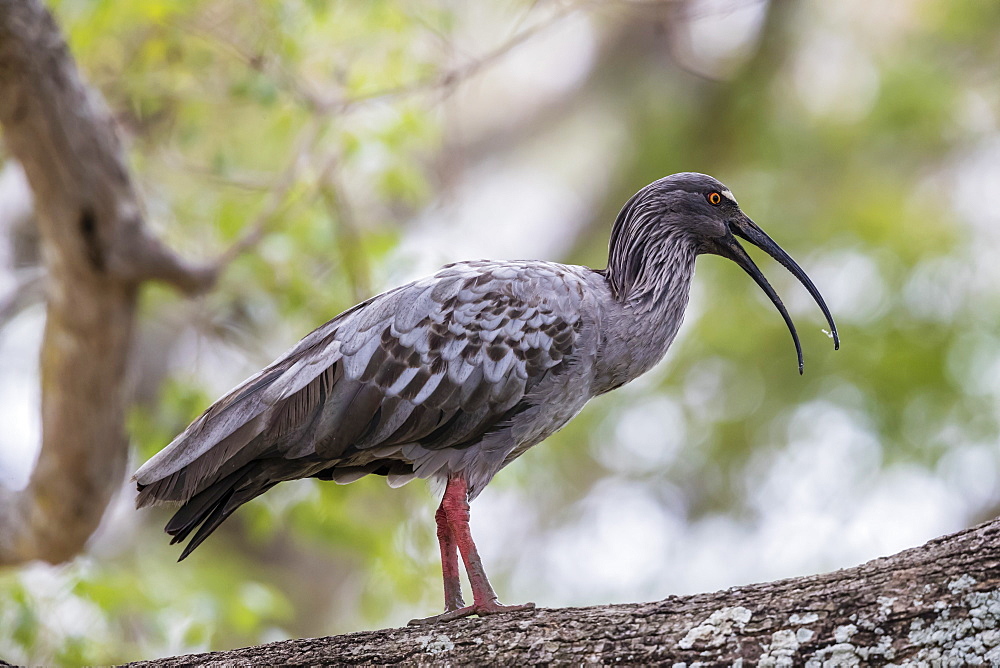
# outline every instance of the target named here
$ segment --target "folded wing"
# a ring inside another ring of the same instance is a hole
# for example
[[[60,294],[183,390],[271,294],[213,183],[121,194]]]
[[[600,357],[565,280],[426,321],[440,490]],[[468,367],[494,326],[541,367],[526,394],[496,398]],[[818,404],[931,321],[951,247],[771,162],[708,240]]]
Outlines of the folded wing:
[[[177,542],[201,525],[182,559],[239,506],[281,481],[313,476],[345,483],[372,472],[388,476],[391,484],[433,475],[447,458],[412,458],[416,446],[422,452],[473,447],[489,432],[509,426],[517,415],[532,405],[531,390],[548,374],[560,374],[574,354],[581,327],[582,289],[574,275],[548,263],[478,263],[451,265],[432,277],[383,294],[346,312],[314,331],[279,359],[221,399],[136,473],[139,507],[170,501],[185,503],[166,527]]]

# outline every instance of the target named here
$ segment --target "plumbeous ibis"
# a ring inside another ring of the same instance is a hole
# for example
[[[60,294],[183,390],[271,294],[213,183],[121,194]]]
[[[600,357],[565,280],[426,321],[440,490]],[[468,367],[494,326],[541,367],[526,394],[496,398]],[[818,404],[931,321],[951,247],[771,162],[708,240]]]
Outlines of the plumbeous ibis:
[[[182,504],[165,528],[176,543],[196,533],[180,555],[182,560],[243,504],[281,482],[310,477],[346,484],[368,474],[384,475],[391,487],[419,477],[441,481],[446,489],[436,517],[444,580],[445,613],[421,621],[439,621],[532,608],[533,604],[502,606],[487,577],[469,529],[469,504],[501,468],[564,426],[591,398],[622,386],[652,368],[664,355],[681,325],[698,254],[711,253],[731,259],[750,275],[776,306],[792,335],[802,372],[802,349],[787,309],[736,238],[751,242],[781,263],[802,283],[822,309],[837,347],[837,329],[820,293],[800,267],[740,209],[729,188],[708,175],[680,172],[643,187],[622,207],[611,232],[608,266],[602,270],[543,261],[471,261],[447,265],[434,275],[384,292],[346,311],[309,334],[285,354],[211,406],[181,434],[137,471],[138,507],[170,502]],[[464,604],[459,576],[459,554],[469,577],[474,603]]]

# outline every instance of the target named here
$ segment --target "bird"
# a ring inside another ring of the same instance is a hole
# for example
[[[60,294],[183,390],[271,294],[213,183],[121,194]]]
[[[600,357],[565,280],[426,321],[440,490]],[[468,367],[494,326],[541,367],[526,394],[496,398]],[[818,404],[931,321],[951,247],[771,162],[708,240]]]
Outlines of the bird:
[[[435,517],[444,584],[444,612],[412,623],[440,623],[469,616],[531,610],[535,604],[503,605],[489,581],[469,527],[470,503],[502,468],[567,424],[591,398],[614,390],[647,372],[664,357],[683,320],[698,255],[715,254],[732,260],[749,274],[781,314],[794,342],[800,375],[803,370],[802,348],[794,325],[782,301],[736,238],[757,246],[790,271],[813,297],[828,322],[836,350],[841,345],[834,320],[820,292],[798,264],[742,211],[729,188],[709,175],[687,172],[664,177],[642,188],[625,203],[612,226],[607,267],[601,270],[546,261],[467,261],[446,265],[436,274],[381,293],[339,314],[215,403],[135,473],[138,508],[170,502],[182,504],[164,528],[174,544],[192,536],[178,559],[183,560],[240,506],[284,481],[309,478],[346,484],[367,475],[385,476],[392,488],[421,477],[445,488]],[[466,606],[460,580],[459,557],[468,576],[474,602]]]

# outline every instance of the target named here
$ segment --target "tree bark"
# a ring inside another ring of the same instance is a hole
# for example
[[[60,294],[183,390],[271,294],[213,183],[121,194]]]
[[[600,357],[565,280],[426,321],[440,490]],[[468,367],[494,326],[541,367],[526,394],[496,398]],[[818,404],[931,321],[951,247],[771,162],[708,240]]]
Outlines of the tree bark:
[[[35,558],[58,563],[77,554],[98,525],[107,504],[123,480],[128,451],[123,419],[128,399],[125,381],[139,284],[148,279],[164,280],[189,293],[205,289],[215,281],[215,267],[192,267],[173,254],[148,232],[112,119],[98,95],[84,84],[54,20],[39,0],[0,0],[0,123],[9,152],[21,164],[32,188],[46,271],[47,318],[41,352],[42,448],[27,488],[18,494],[0,488],[0,565],[21,563]]]
[[[805,666],[812,668],[901,665],[939,666],[1000,665],[1000,521],[993,521],[891,556],[832,573],[733,588],[715,593],[669,598],[653,603],[541,610],[449,623],[280,642],[230,651],[174,657],[129,665],[152,667],[180,666],[374,664],[477,666],[481,665],[600,664],[694,666]]]

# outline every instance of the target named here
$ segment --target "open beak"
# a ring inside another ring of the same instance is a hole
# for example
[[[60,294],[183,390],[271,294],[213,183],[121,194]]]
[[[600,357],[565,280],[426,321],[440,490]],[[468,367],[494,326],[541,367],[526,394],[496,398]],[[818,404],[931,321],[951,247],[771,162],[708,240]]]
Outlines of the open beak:
[[[762,289],[774,304],[783,318],[792,336],[796,349],[800,374],[803,373],[804,364],[801,346],[795,327],[782,301],[755,264],[733,235],[739,236],[761,249],[780,263],[801,282],[820,307],[829,324],[836,349],[839,349],[839,336],[832,316],[819,291],[798,264],[748,217],[742,214],[740,218],[730,221],[729,226],[731,233],[715,240],[715,252],[732,260],[746,271]]]

